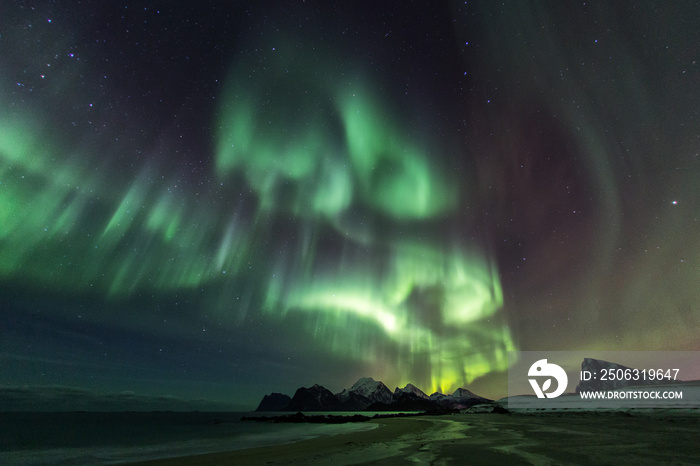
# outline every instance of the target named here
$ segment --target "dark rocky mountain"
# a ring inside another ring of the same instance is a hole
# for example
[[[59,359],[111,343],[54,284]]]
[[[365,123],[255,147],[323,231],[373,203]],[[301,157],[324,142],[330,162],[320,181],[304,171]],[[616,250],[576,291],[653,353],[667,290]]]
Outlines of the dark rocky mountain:
[[[450,395],[435,393],[429,397],[418,388],[410,384],[401,389],[397,387],[393,393],[381,382],[368,377],[362,377],[353,386],[335,395],[327,389],[317,384],[308,388],[299,388],[291,399],[285,395],[275,393],[265,396],[258,407],[257,411],[436,411],[464,409],[479,404],[488,403],[492,401],[476,395],[467,389],[460,388]]]
[[[257,411],[282,411],[290,404],[291,398],[287,395],[279,393],[272,393],[269,395],[265,395],[256,410]]]
[[[342,409],[340,400],[329,390],[317,384],[308,388],[303,387],[298,389],[290,401],[287,407],[282,410],[286,411],[336,411]]]
[[[431,402],[443,409],[464,409],[478,404],[489,403],[493,400],[491,400],[481,397],[468,390],[463,388],[459,388],[452,395],[447,395],[437,392],[431,394],[429,398]]]
[[[477,398],[475,399],[485,400],[485,398],[479,396],[468,390],[464,388],[458,388],[452,395],[453,398],[458,399],[472,399]]]
[[[341,411],[362,411],[366,409],[366,408],[373,403],[368,398],[356,393],[352,392],[343,397],[341,401]]]
[[[439,403],[449,409],[464,409],[479,404],[490,403],[492,400],[487,399],[477,395],[467,389],[459,388],[451,395],[445,397],[440,400]]]
[[[367,408],[368,411],[426,411],[436,409],[437,407],[435,403],[428,399],[411,392],[399,392],[392,398],[392,402],[388,404],[384,403],[374,403]]]
[[[459,388],[452,394],[452,398],[459,401],[469,401],[471,404],[471,401],[476,401],[480,403],[487,403],[493,401],[475,394],[469,390],[463,388]]]

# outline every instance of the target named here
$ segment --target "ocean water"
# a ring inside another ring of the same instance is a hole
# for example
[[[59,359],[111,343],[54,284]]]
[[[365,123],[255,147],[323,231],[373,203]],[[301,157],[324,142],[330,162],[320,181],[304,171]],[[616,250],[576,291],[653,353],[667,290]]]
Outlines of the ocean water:
[[[289,443],[305,439],[368,430],[377,426],[373,423],[317,424],[299,424],[241,421],[241,416],[253,416],[261,413],[158,412],[96,413],[92,412],[64,413],[0,413],[0,465],[30,465],[115,464],[141,460],[183,456]],[[287,413],[263,413],[268,416]]]

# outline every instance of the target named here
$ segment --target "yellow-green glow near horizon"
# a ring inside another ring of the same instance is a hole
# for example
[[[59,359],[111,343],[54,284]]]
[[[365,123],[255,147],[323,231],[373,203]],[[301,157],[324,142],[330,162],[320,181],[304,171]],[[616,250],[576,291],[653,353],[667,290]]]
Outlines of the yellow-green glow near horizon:
[[[516,349],[508,329],[500,315],[503,299],[499,281],[492,266],[475,254],[469,256],[454,251],[449,255],[419,245],[399,243],[384,258],[361,264],[297,276],[287,294],[269,293],[266,308],[276,313],[281,309],[311,322],[314,335],[340,354],[370,362],[376,360],[382,352],[386,340],[390,341],[400,355],[397,362],[405,384],[420,379],[426,389],[449,392],[489,372],[507,369],[507,351]],[[380,345],[366,337],[374,331],[383,338]],[[430,367],[430,379],[421,377],[418,367]]]

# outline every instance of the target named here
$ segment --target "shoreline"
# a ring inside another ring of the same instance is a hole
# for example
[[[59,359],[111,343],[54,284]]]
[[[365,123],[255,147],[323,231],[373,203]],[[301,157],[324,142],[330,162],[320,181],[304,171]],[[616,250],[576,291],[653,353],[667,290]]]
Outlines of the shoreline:
[[[233,464],[240,465],[265,463],[270,464],[312,464],[316,461],[325,462],[329,457],[341,454],[356,447],[360,448],[367,445],[387,444],[387,458],[400,453],[401,442],[397,443],[399,437],[409,434],[416,434],[434,425],[428,420],[417,418],[385,418],[367,421],[368,424],[374,424],[378,427],[363,431],[302,440],[296,442],[269,446],[181,457],[165,458],[129,463],[125,463],[132,466],[185,465],[212,465]],[[416,422],[403,422],[409,419]]]
[[[700,454],[700,447],[695,441],[700,418],[697,414],[666,413],[604,413],[464,414],[380,419],[368,421],[380,425],[371,430],[310,439],[282,445],[128,463],[133,466],[248,465],[262,464],[277,465],[286,464],[311,465],[332,464],[336,466],[359,464],[399,465],[409,462],[451,464],[558,464],[593,463],[602,464],[665,464],[670,461],[676,464],[693,464]]]

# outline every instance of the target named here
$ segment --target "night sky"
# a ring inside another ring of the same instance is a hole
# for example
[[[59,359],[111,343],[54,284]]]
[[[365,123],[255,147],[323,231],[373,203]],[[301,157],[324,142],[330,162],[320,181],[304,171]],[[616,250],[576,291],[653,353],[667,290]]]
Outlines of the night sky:
[[[411,382],[428,393],[465,387],[490,398],[505,396],[508,350],[696,350],[700,348],[700,3],[695,1],[595,2],[568,1],[348,2],[56,2],[8,1],[0,16],[0,387],[203,400],[255,407],[262,395],[320,383],[335,392],[368,375],[393,388]]]

